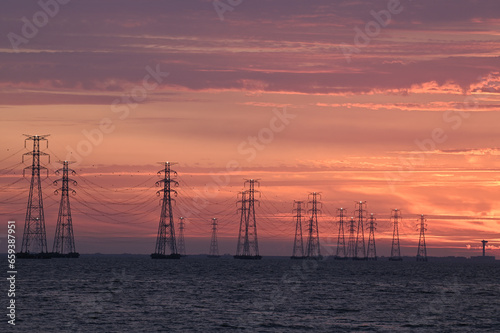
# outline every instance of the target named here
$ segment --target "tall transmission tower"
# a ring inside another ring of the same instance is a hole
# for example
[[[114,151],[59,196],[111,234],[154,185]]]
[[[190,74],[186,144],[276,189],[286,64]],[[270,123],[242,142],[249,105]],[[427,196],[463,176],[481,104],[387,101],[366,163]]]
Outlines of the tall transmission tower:
[[[255,190],[255,184],[260,185],[259,181],[255,179],[249,179],[245,181],[245,185],[249,183],[249,188],[242,193],[240,226],[237,250],[237,254],[233,257],[236,259],[259,259],[263,258],[259,254],[256,219],[255,214],[255,201],[259,202],[255,198],[255,193],[260,193]]]
[[[293,212],[296,213],[294,217],[296,224],[294,243],[293,251],[291,259],[301,259],[305,258],[304,252],[303,237],[302,229],[303,209],[302,205],[304,201],[294,201],[294,207]]]
[[[48,170],[44,167],[40,165],[40,160],[41,156],[48,156],[50,162],[50,155],[40,151],[40,142],[45,141],[48,148],[47,135],[24,135],[27,137],[24,144],[25,148],[28,140],[33,142],[33,147],[32,151],[24,154],[23,158],[28,155],[32,155],[32,165],[23,169],[23,177],[26,170],[31,170],[31,178],[29,194],[26,213],[24,231],[21,249],[17,256],[19,258],[51,258],[47,250],[46,234],[41,182],[40,175],[40,170]]]
[[[176,197],[177,193],[172,187],[178,186],[178,182],[173,179],[177,176],[177,172],[171,169],[171,165],[175,163],[166,162],[162,162],[163,169],[157,172],[161,179],[154,184],[157,186],[164,186],[161,190],[157,191],[157,195],[162,197],[162,205],[158,231],[157,236],[155,251],[151,256],[152,259],[178,259],[182,256],[178,253],[176,244],[174,220],[172,209],[172,192]]]
[[[389,259],[389,260],[394,261],[401,261],[402,259],[400,251],[399,230],[399,223],[401,220],[401,211],[397,209],[393,209],[391,214],[391,218],[393,225],[393,234],[391,251],[391,255]]]
[[[208,257],[211,258],[216,258],[220,257],[218,248],[217,231],[217,218],[213,218],[212,221],[212,235],[211,240],[210,249]]]
[[[60,174],[62,171],[62,178],[53,182],[54,186],[60,181],[62,182],[60,190],[61,192],[61,198],[53,247],[52,252],[52,257],[78,258],[80,254],[76,252],[74,238],[71,212],[69,196],[70,190],[73,195],[77,193],[69,187],[70,181],[74,186],[78,185],[76,181],[69,178],[69,173],[76,175],[75,171],[69,168],[69,164],[73,162],[65,161],[60,161],[63,167],[57,170],[55,174]],[[58,190],[54,192],[57,194]]]
[[[367,253],[367,259],[370,260],[377,260],[376,248],[375,237],[375,232],[377,223],[373,213],[371,213],[368,221],[369,237]]]
[[[354,218],[355,217],[350,217],[348,228],[349,234],[347,250],[347,257],[352,259],[355,257],[356,237],[355,239],[356,226],[356,222]]]
[[[419,241],[416,259],[418,261],[427,261],[427,253],[426,248],[425,233],[427,226],[425,217],[422,213],[420,217],[419,230],[420,232]]]
[[[239,229],[237,246],[236,255],[238,255],[242,253],[242,247],[245,241],[248,237],[244,237],[245,230],[247,229],[246,224],[247,208],[246,191],[243,191],[238,193],[238,195],[241,195],[241,200],[237,201],[237,205],[238,204],[242,205],[238,209],[239,212],[240,210],[240,218]]]
[[[184,220],[185,218],[184,217],[180,217],[179,220],[179,228],[178,247],[178,253],[182,256],[186,256],[185,244],[184,235],[185,224]]]
[[[355,254],[354,259],[359,260],[367,260],[364,233],[364,221],[366,217],[366,201],[360,201],[355,203],[355,207],[357,222],[357,230],[356,241]]]
[[[338,225],[339,223],[338,236],[336,254],[334,258],[334,259],[341,260],[346,259],[348,258],[345,240],[344,223],[345,225],[345,216],[347,212],[345,208],[339,208],[341,209],[337,209],[338,213]]]
[[[318,212],[321,213],[321,209],[317,206],[321,206],[321,202],[317,201],[319,196],[321,198],[320,194],[316,192],[311,192],[309,198],[313,199],[309,201],[309,203],[311,208],[307,211],[310,215],[308,226],[308,236],[306,252],[306,257],[313,259],[322,259],[320,251],[319,233],[318,222]]]

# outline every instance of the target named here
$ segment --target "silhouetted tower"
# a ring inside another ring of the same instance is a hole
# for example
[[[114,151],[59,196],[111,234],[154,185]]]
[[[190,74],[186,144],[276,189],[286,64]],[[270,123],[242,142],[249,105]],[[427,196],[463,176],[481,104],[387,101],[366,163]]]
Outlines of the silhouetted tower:
[[[485,240],[480,241],[482,242],[483,250],[483,257],[485,257],[485,252],[486,244],[489,242]]]
[[[62,172],[62,178],[53,182],[55,186],[60,180],[61,184],[61,188],[55,191],[56,195],[60,189],[61,192],[61,198],[54,241],[53,245],[52,254],[53,257],[59,257],[78,258],[79,256],[75,249],[74,237],[70,204],[69,195],[70,190],[73,195],[77,193],[69,187],[70,181],[74,186],[78,185],[76,181],[69,178],[69,173],[76,175],[75,171],[69,168],[69,164],[73,162],[61,161],[63,168],[56,171],[58,175]]]
[[[179,228],[178,247],[178,253],[182,256],[186,256],[185,244],[184,235],[185,224],[184,220],[185,218],[184,217],[180,217],[179,220]]]
[[[342,208],[338,209],[337,208],[338,216],[338,223],[339,227],[338,232],[338,236],[336,254],[334,258],[337,259],[347,259],[347,252],[345,240],[345,236],[344,229],[345,220],[346,209]]]
[[[420,218],[420,222],[419,226],[420,234],[418,248],[416,257],[417,261],[427,261],[426,241],[425,240],[425,231],[427,231],[426,227],[427,227],[425,216],[422,214]]]
[[[348,228],[349,234],[347,250],[347,257],[353,259],[355,255],[356,240],[355,236],[356,228],[356,222],[354,218],[355,217],[351,217],[349,221]]]
[[[307,211],[311,215],[308,225],[308,236],[306,254],[306,258],[321,259],[322,257],[320,251],[319,233],[318,222],[318,213],[321,213],[320,205],[321,207],[321,202],[317,201],[319,196],[321,198],[319,193],[315,192],[309,194],[309,198],[313,197],[309,202],[311,208]]]
[[[366,251],[364,235],[364,221],[366,217],[366,202],[360,201],[355,203],[355,207],[357,222],[357,230],[356,241],[355,254],[354,258],[358,260],[366,260]]]
[[[178,175],[171,167],[174,163],[166,162],[162,162],[163,167],[164,168],[157,173],[162,178],[154,184],[157,186],[164,186],[161,190],[157,191],[157,195],[162,197],[162,205],[158,231],[155,252],[150,256],[154,259],[178,259],[181,257],[177,250],[175,234],[174,218],[172,211],[172,193],[175,197],[177,193],[172,187],[178,186],[178,182],[173,179]]]
[[[376,219],[373,213],[371,213],[368,221],[369,237],[367,253],[367,259],[370,260],[377,260],[376,247],[375,236],[376,224],[377,226]]]
[[[258,180],[253,179],[245,180],[245,185],[249,183],[249,188],[242,193],[241,208],[240,230],[238,239],[237,254],[233,257],[236,259],[259,259],[263,258],[259,254],[258,244],[257,229],[255,213],[255,201],[259,202],[255,198],[255,193],[260,193],[255,190],[255,184],[260,185]]]
[[[246,238],[245,236],[247,209],[246,191],[243,191],[238,193],[238,195],[241,195],[241,200],[237,201],[237,205],[239,202],[240,206],[241,207],[237,209],[240,211],[240,220],[238,238],[237,248],[236,253],[237,255],[242,253],[242,247],[244,243]]]
[[[303,209],[302,207],[303,201],[294,201],[294,207],[293,212],[295,212],[294,218],[296,226],[295,234],[293,251],[291,259],[301,259],[305,257],[304,252],[303,238],[302,229]]]
[[[23,154],[23,163],[25,155],[32,155],[32,165],[23,169],[23,177],[26,170],[31,170],[31,178],[29,194],[26,213],[24,231],[21,250],[17,257],[22,258],[30,257],[33,258],[43,258],[50,257],[47,250],[46,234],[42,194],[42,190],[40,174],[40,170],[46,170],[48,169],[40,165],[40,157],[49,155],[40,151],[40,142],[45,141],[48,148],[47,135],[26,135],[25,144],[29,140],[33,141],[33,151]]]
[[[392,211],[391,218],[393,225],[393,235],[391,251],[391,256],[388,260],[395,261],[401,261],[402,259],[400,251],[399,230],[399,223],[401,220],[401,211],[397,209],[393,209]]]
[[[211,240],[210,249],[208,257],[212,258],[216,258],[220,257],[218,248],[217,231],[217,218],[213,218],[212,221],[212,235]]]

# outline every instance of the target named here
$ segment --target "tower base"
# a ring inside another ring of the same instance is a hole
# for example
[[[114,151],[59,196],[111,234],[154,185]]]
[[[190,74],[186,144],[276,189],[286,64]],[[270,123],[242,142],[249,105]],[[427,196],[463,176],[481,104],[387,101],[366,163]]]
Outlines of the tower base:
[[[390,256],[389,261],[401,261],[404,260],[400,257],[391,257]]]
[[[319,256],[306,256],[305,259],[320,260],[324,259],[323,258],[323,256],[321,255],[317,255]]]
[[[16,258],[19,259],[49,259],[52,257],[51,253],[32,253],[24,252],[20,252],[16,254]]]
[[[181,257],[181,255],[177,253],[173,253],[169,255],[161,254],[157,253],[153,253],[152,255],[151,253],[151,258],[154,259],[180,259]]]
[[[235,259],[253,260],[258,260],[262,259],[262,256],[258,255],[253,256],[249,255],[235,255],[234,258]]]
[[[74,252],[63,254],[55,252],[49,254],[52,256],[50,257],[55,258],[79,258],[79,253],[75,252]]]

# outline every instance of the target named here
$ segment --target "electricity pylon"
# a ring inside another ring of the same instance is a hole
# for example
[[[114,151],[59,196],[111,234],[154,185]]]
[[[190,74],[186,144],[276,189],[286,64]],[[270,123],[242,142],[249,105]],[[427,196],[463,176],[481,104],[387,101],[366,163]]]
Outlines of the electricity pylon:
[[[339,226],[338,233],[338,238],[337,245],[336,254],[333,259],[341,260],[348,259],[347,255],[345,239],[344,225],[345,223],[344,219],[347,212],[345,208],[339,208],[341,209],[337,209],[338,213],[338,222]]]
[[[426,227],[427,227],[425,216],[421,213],[419,228],[420,234],[418,247],[416,259],[418,261],[427,261],[426,241],[425,240],[425,231],[427,231]]]
[[[245,185],[249,183],[249,188],[242,193],[240,226],[238,242],[236,255],[233,257],[236,259],[259,259],[263,258],[259,254],[256,219],[255,214],[255,201],[259,202],[255,198],[255,193],[260,193],[255,190],[255,184],[260,185],[258,180],[252,179],[245,180]]]
[[[373,213],[371,213],[368,221],[369,237],[367,255],[367,259],[370,260],[377,260],[376,248],[375,237],[375,232],[377,223]]]
[[[389,260],[394,261],[402,261],[402,259],[400,251],[399,230],[399,223],[401,220],[401,211],[397,209],[393,209],[391,214],[391,218],[393,225],[393,234],[391,250],[391,255],[389,259]]]
[[[367,260],[366,252],[364,234],[364,224],[366,209],[366,201],[360,201],[355,203],[355,207],[357,222],[357,228],[356,243],[354,259],[359,260]]]
[[[212,235],[211,240],[210,249],[208,257],[212,258],[216,258],[220,257],[218,248],[217,231],[217,218],[212,218]]]
[[[294,217],[295,222],[296,226],[295,234],[293,251],[291,259],[301,259],[305,258],[304,251],[303,238],[302,229],[303,209],[302,207],[303,201],[294,201],[294,207],[293,212],[296,213]]]
[[[33,151],[23,154],[23,162],[26,155],[32,155],[32,165],[23,169],[23,177],[26,170],[31,170],[31,178],[29,194],[25,219],[25,223],[21,250],[16,257],[21,258],[51,258],[47,250],[46,234],[41,182],[40,175],[40,170],[46,170],[48,169],[40,165],[40,160],[41,156],[48,156],[50,161],[50,155],[40,151],[40,141],[45,141],[48,148],[47,135],[25,135],[26,137],[24,145],[26,149],[26,141],[30,140],[33,141]]]
[[[162,197],[162,205],[158,231],[155,249],[155,252],[151,256],[152,259],[179,259],[181,256],[177,250],[175,234],[174,219],[172,209],[172,193],[175,197],[177,193],[172,187],[178,186],[178,182],[173,179],[178,174],[170,167],[175,163],[166,162],[162,162],[163,169],[157,172],[161,179],[154,184],[158,186],[164,185],[161,190],[157,191],[157,195]]]
[[[318,212],[321,213],[321,209],[317,206],[321,206],[321,202],[317,201],[319,196],[321,198],[320,194],[316,192],[309,193],[309,198],[313,197],[309,202],[311,208],[308,211],[310,217],[308,225],[308,236],[306,252],[306,257],[312,259],[322,259],[320,251],[319,231],[318,224]]]
[[[184,217],[180,217],[179,220],[179,228],[178,247],[178,253],[182,256],[186,256],[185,244],[184,235],[185,224],[184,220],[185,218]]]
[[[75,171],[69,168],[69,164],[73,162],[65,161],[60,161],[64,168],[56,170],[56,174],[60,174],[62,170],[62,178],[53,182],[54,186],[60,181],[62,181],[61,188],[55,191],[56,195],[60,189],[61,192],[61,198],[53,247],[52,252],[52,257],[78,258],[79,256],[75,249],[71,210],[70,206],[69,193],[76,194],[74,190],[69,187],[70,181],[74,186],[78,185],[76,181],[69,178],[69,173],[76,175]]]
[[[349,234],[347,250],[347,257],[354,260],[355,254],[356,241],[355,237],[356,227],[356,223],[354,217],[350,217],[348,228]]]

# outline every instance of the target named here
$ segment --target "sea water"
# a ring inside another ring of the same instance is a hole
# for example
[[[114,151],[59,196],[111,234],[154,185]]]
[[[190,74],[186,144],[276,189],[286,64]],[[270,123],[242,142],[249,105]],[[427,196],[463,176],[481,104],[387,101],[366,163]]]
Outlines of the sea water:
[[[153,260],[146,256],[83,256],[77,259],[18,260],[16,288],[16,327],[11,327],[4,316],[1,332],[7,332],[285,332],[500,332],[500,266],[498,262],[484,263],[392,262],[291,260],[287,258],[265,258],[256,261],[236,260],[229,257],[214,258],[186,257],[176,260]]]

